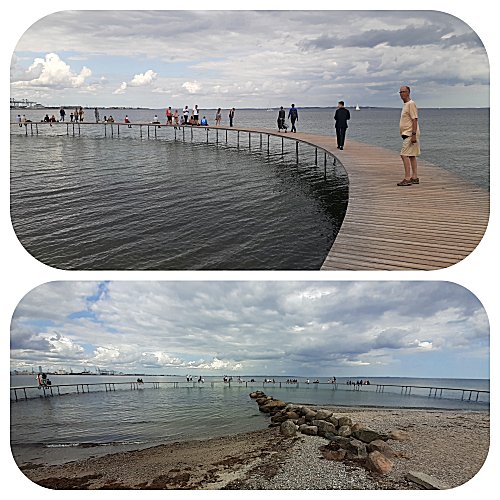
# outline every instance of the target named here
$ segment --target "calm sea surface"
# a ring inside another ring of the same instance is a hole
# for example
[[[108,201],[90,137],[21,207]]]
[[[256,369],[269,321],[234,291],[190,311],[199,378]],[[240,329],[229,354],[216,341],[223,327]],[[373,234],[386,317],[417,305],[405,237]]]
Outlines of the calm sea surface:
[[[53,385],[115,382],[115,391],[105,392],[104,386],[90,388],[90,392],[76,394],[75,387],[60,387],[61,396],[40,398],[41,389],[27,389],[28,401],[11,401],[11,444],[17,463],[36,462],[58,462],[98,454],[142,448],[175,441],[204,439],[263,429],[269,424],[269,419],[260,412],[256,403],[248,397],[250,392],[259,389],[276,398],[280,398],[288,402],[322,405],[386,407],[393,408],[420,408],[454,410],[489,410],[489,394],[481,394],[477,403],[473,393],[472,402],[468,400],[469,392],[462,401],[462,391],[445,390],[436,397],[427,389],[412,389],[411,395],[402,394],[399,387],[387,387],[383,393],[376,391],[376,384],[414,385],[466,389],[489,390],[489,380],[372,378],[369,386],[365,385],[358,391],[345,384],[346,378],[338,378],[338,389],[334,391],[327,378],[319,378],[320,384],[306,384],[304,378],[299,379],[299,386],[286,383],[287,377],[274,377],[275,382],[263,384],[263,377],[255,377],[255,383],[237,383],[235,377],[231,385],[222,383],[221,377],[205,377],[205,383],[188,382],[182,377],[163,377],[143,376],[144,390],[130,390],[130,385],[117,383],[135,381],[137,377],[115,376],[50,376]],[[35,384],[35,376],[11,376],[11,388]],[[160,389],[153,389],[152,381],[160,381]],[[20,397],[24,395],[23,391],[17,391]],[[244,377],[245,382],[253,377]],[[179,382],[175,388],[173,382]]]
[[[348,180],[342,167],[329,161],[326,178],[321,160],[316,167],[313,148],[302,147],[297,165],[294,148],[290,143],[282,156],[280,139],[271,139],[269,156],[266,143],[261,148],[257,138],[253,138],[249,151],[248,137],[242,133],[238,144],[235,132],[229,134],[227,145],[222,131],[217,146],[213,129],[207,145],[205,130],[194,130],[193,143],[188,129],[183,143],[181,131],[174,142],[174,130],[163,127],[140,139],[138,130],[120,127],[120,137],[103,137],[102,127],[86,128],[81,137],[66,136],[66,128],[44,126],[42,135],[26,137],[24,128],[11,126],[11,219],[18,238],[29,253],[47,265],[66,269],[319,269],[333,243],[344,216],[348,198]],[[489,109],[422,109],[421,116],[423,159],[448,169],[482,187],[489,189]],[[399,108],[352,111],[346,146],[350,138],[398,151],[401,141],[398,136]],[[328,135],[333,134],[332,123],[333,110],[299,110],[299,130]],[[237,110],[235,125],[275,128],[277,111]],[[127,113],[132,122],[151,121],[155,113],[164,121],[164,110],[101,110],[101,117],[110,113],[120,122]],[[27,118],[39,122],[47,110],[27,112]],[[214,110],[202,111],[213,124]],[[12,121],[21,111],[11,111]],[[87,118],[92,119],[92,112],[87,109]],[[222,125],[228,125],[224,112]]]

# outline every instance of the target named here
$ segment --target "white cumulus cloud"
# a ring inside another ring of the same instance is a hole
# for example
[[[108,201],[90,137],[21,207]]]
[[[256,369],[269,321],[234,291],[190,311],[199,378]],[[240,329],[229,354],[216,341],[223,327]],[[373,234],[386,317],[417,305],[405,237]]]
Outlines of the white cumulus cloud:
[[[130,82],[130,86],[144,86],[149,85],[156,79],[157,75],[153,70],[149,70],[144,73],[138,74],[137,73]]]
[[[66,63],[55,53],[45,54],[45,58],[36,58],[27,70],[25,74],[16,81],[11,84],[15,87],[21,87],[60,88],[80,88],[84,86],[86,79],[92,75],[92,71],[88,68],[84,66],[79,73],[72,71],[70,65]]]
[[[199,92],[201,90],[201,86],[198,82],[194,81],[195,82],[185,82],[182,84],[182,88],[186,89],[190,94],[194,94]]]

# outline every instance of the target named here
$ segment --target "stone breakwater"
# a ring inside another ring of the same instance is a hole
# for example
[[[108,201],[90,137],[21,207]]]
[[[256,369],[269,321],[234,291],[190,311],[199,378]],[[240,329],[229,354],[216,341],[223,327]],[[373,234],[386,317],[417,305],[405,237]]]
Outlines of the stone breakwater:
[[[402,441],[408,439],[408,434],[400,430],[394,430],[386,434],[382,434],[353,421],[348,415],[335,416],[333,411],[322,409],[313,409],[307,406],[290,404],[280,400],[276,400],[261,391],[250,392],[250,397],[256,401],[260,411],[270,415],[271,427],[280,427],[280,433],[286,437],[295,437],[298,433],[313,436],[321,436],[329,440],[329,444],[319,447],[320,452],[326,460],[343,461],[352,461],[364,467],[373,472],[384,475],[389,474],[394,466],[394,461],[398,458],[405,458],[402,454],[395,451],[388,442],[389,440]]]

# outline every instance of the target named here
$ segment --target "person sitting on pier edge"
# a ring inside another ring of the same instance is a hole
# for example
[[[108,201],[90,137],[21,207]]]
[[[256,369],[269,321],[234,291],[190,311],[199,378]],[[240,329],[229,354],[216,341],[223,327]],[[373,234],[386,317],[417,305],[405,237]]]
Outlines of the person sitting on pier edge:
[[[107,122],[110,123],[114,123],[114,119],[111,114],[107,119]]]
[[[50,122],[50,118],[49,118],[48,114],[46,114],[43,120],[43,122]]]
[[[124,122],[127,124],[128,128],[131,128],[130,121],[128,117],[128,115],[126,115],[124,119]]]
[[[285,124],[285,121],[286,113],[283,107],[282,105],[278,113],[277,123],[279,132],[283,129],[284,129],[285,133],[287,132],[287,128]]]
[[[198,383],[204,383],[204,379],[200,376],[198,380]]]
[[[152,123],[154,124],[158,124],[160,123],[157,115],[155,114],[153,118],[153,119]]]
[[[208,126],[208,122],[205,116],[204,115],[201,121],[201,125],[204,126]]]

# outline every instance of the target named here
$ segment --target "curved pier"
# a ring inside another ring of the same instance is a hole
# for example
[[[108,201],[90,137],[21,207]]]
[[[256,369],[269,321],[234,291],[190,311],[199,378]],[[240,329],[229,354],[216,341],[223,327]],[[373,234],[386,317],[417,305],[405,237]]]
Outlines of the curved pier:
[[[148,388],[159,389],[163,386],[175,389],[182,388],[193,388],[206,386],[212,388],[219,386],[252,388],[261,387],[287,387],[292,388],[308,387],[312,390],[321,386],[327,386],[333,390],[371,391],[377,393],[383,393],[387,389],[393,392],[397,390],[402,395],[412,396],[412,388],[415,394],[425,395],[428,391],[427,397],[440,399],[444,397],[472,402],[482,402],[479,397],[482,395],[489,398],[490,391],[478,389],[455,388],[436,386],[403,385],[391,384],[372,384],[309,382],[295,382],[291,383],[279,381],[275,382],[251,381],[231,381],[227,382],[217,381],[200,382],[196,381],[183,382],[179,381],[147,381],[141,382],[128,381],[124,382],[111,382],[64,384],[56,384],[44,386],[23,386],[10,388],[11,401],[26,401],[32,399],[65,395],[77,395],[92,392],[112,392],[117,390],[138,390]]]
[[[206,142],[227,142],[228,132],[237,134],[237,144],[245,147],[247,134],[249,149],[253,149],[252,134],[258,135],[259,149],[269,151],[270,136],[280,138],[283,152],[285,148],[285,140],[294,142],[296,158],[299,162],[299,143],[316,148],[315,163],[324,166],[326,177],[328,157],[332,157],[334,165],[338,162],[345,168],[349,179],[349,201],[344,220],[334,243],[322,266],[321,270],[432,270],[446,268],[461,261],[475,249],[484,235],[489,219],[489,192],[456,176],[451,172],[435,165],[419,160],[419,176],[422,183],[408,187],[399,187],[395,185],[403,176],[402,162],[398,152],[347,139],[346,149],[337,150],[335,137],[303,133],[280,133],[276,130],[253,128],[204,127],[182,126],[174,127],[161,124],[141,123],[128,124],[62,123],[26,123],[18,130],[27,135],[38,135],[40,129],[51,126],[71,135],[79,135],[88,127],[102,127],[101,133],[108,138],[123,135],[131,129],[142,138],[164,138],[176,140],[193,140],[193,135],[206,134]]]

